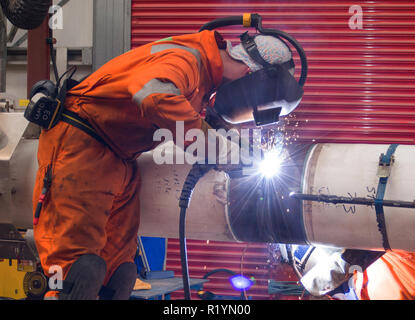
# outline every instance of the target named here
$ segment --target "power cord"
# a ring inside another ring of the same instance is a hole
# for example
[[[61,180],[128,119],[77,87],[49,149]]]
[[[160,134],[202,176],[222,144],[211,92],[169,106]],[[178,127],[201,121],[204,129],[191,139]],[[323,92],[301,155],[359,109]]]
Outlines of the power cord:
[[[182,274],[185,300],[191,300],[190,285],[188,266],[187,248],[186,241],[185,232],[185,228],[186,212],[190,202],[193,191],[198,181],[209,171],[214,167],[213,165],[195,164],[193,166],[188,174],[184,183],[179,202],[180,212],[179,236],[180,246],[180,251],[182,270]]]

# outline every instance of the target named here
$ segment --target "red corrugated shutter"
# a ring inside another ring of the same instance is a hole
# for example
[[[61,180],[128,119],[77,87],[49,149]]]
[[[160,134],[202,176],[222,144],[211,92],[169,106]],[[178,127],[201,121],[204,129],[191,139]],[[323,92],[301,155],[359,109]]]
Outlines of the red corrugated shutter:
[[[257,283],[246,293],[254,299],[267,299],[271,297],[267,294],[268,285],[267,280],[270,279],[271,271],[267,262],[269,255],[267,244],[229,243],[225,242],[188,240],[189,273],[192,278],[202,278],[208,272],[218,269],[229,269],[236,273],[255,278]],[[209,276],[209,282],[203,286],[204,290],[210,291],[218,295],[233,296],[239,295],[232,287],[229,281],[230,274],[223,272]],[[177,275],[181,276],[181,271],[179,241],[176,239],[169,239],[168,246],[167,269],[174,270]],[[183,297],[182,291],[172,294],[173,299],[179,299]],[[194,294],[193,298],[197,298]]]
[[[282,121],[286,136],[291,142],[390,143],[413,144],[415,136],[415,1],[314,1],[222,1],[214,0],[209,2],[192,0],[182,1],[149,1],[133,0],[132,21],[132,47],[172,35],[196,32],[202,24],[213,19],[250,12],[262,14],[264,26],[278,28],[291,34],[304,46],[309,62],[309,74],[302,103],[295,113]],[[235,266],[239,257],[236,252],[243,249],[244,245],[226,244],[205,246],[202,242],[192,242],[189,246],[191,276],[203,274],[203,265],[215,267],[229,264]],[[352,30],[349,26],[349,8],[353,5],[360,5],[363,11],[363,29]],[[260,271],[267,263],[266,245],[260,245],[249,250]],[[171,241],[169,247],[169,267],[179,266],[177,241]],[[236,41],[241,29],[237,28],[220,29],[225,38]],[[256,298],[266,298],[265,283],[260,284]],[[198,254],[206,253],[206,257],[198,260]],[[221,282],[218,288],[227,292]],[[193,260],[192,250],[198,251]]]

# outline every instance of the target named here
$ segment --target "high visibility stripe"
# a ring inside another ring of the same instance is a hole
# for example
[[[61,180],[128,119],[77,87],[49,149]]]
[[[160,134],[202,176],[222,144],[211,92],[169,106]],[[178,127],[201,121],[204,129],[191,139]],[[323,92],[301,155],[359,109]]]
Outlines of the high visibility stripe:
[[[173,38],[172,37],[168,37],[166,38],[165,38],[155,41],[157,43],[158,42],[169,41],[173,41]]]
[[[184,46],[173,44],[156,44],[152,46],[151,50],[151,54],[157,53],[165,50],[174,49],[180,49],[185,50],[188,52],[189,52],[194,55],[197,60],[199,68],[200,68],[201,62],[201,57],[200,53],[197,49],[191,48]]]
[[[144,100],[144,99],[153,94],[164,94],[181,95],[180,91],[173,83],[169,82],[163,82],[158,79],[152,79],[144,85],[133,97],[133,100],[139,107]]]

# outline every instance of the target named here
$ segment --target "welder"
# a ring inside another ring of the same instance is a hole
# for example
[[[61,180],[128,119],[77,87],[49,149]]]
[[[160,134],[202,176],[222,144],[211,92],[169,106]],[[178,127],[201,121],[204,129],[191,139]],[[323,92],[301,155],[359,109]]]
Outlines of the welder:
[[[176,121],[184,121],[184,134],[191,129],[201,129],[205,134],[211,126],[200,116],[208,105],[212,94],[217,93],[216,110],[222,110],[223,119],[231,121],[238,107],[235,103],[226,110],[226,104],[234,101],[243,104],[244,92],[238,91],[245,83],[233,85],[235,81],[246,79],[246,84],[254,94],[256,89],[268,89],[268,94],[257,94],[259,101],[245,103],[245,107],[254,107],[252,120],[260,124],[271,123],[266,119],[271,115],[274,122],[282,115],[290,113],[300,102],[303,92],[293,77],[294,67],[292,53],[284,41],[269,35],[243,36],[240,44],[233,46],[216,31],[207,30],[194,34],[171,37],[136,48],[112,60],[67,92],[57,121],[54,116],[50,126],[42,131],[39,141],[38,161],[39,165],[33,199],[35,212],[42,198],[41,210],[37,210],[34,229],[36,243],[42,266],[47,276],[51,266],[60,266],[63,272],[63,289],[48,292],[46,298],[73,299],[128,299],[133,288],[137,275],[133,261],[137,248],[137,235],[139,224],[139,196],[140,180],[136,160],[141,153],[154,149],[161,142],[153,140],[153,133],[160,128],[170,129],[175,138]],[[46,191],[44,182],[46,176],[50,177]],[[277,108],[270,105],[279,100]],[[258,75],[263,81],[258,84]],[[240,120],[236,116],[234,124]],[[265,69],[264,75],[258,72]]]

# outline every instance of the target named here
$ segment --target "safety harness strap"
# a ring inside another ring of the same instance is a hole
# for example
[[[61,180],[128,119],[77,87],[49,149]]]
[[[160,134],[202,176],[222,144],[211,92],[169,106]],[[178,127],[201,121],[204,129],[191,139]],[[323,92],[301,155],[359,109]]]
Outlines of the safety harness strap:
[[[89,123],[88,121],[80,117],[75,113],[64,108],[64,103],[66,99],[67,92],[80,83],[70,78],[65,80],[59,93],[59,101],[62,102],[60,106],[61,112],[60,110],[60,115],[57,119],[57,121],[62,121],[67,123],[83,131],[89,135],[94,138],[99,142],[105,145],[107,145],[104,140],[100,137]]]
[[[257,63],[263,66],[264,67],[269,67],[272,65],[266,61],[261,55],[258,50],[257,46],[255,42],[255,37],[250,36],[247,31],[240,36],[240,37],[242,45],[249,56],[252,59]],[[293,59],[290,59],[290,60],[280,64],[283,67],[288,70],[295,68],[295,64]]]
[[[393,155],[397,148],[399,144],[393,144],[389,146],[386,155],[381,153],[379,164],[379,170],[378,172],[379,180],[375,202],[375,209],[378,228],[382,236],[382,240],[385,251],[391,250],[388,237],[386,228],[386,224],[383,207],[383,202],[389,175],[390,175],[390,169],[393,162]]]
[[[80,117],[75,113],[66,109],[64,109],[62,113],[61,120],[62,121],[67,123],[83,131],[89,135],[94,138],[99,142],[105,145],[106,145],[105,141],[100,137],[92,127],[87,120],[83,119]]]

